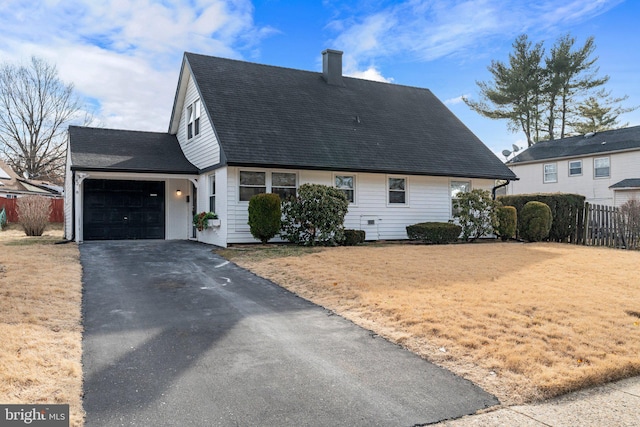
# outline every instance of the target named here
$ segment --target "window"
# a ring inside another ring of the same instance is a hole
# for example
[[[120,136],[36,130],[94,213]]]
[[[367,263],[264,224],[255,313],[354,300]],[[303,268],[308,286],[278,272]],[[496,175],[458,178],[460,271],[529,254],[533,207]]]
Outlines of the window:
[[[188,120],[187,123],[187,132],[188,140],[199,134],[200,110],[200,101],[196,99],[187,109]]]
[[[256,194],[266,193],[266,176],[265,172],[244,171],[240,171],[239,196],[239,201],[248,201]]]
[[[216,212],[216,208],[215,197],[216,193],[215,182],[215,174],[209,176],[209,211],[212,212]]]
[[[273,172],[271,178],[272,176],[271,188],[271,192],[279,195],[282,201],[291,196],[295,197],[297,193],[296,185],[297,181],[296,173]]]
[[[553,183],[557,182],[557,164],[553,163],[551,164],[544,164],[543,167],[544,174],[543,181],[545,183]]]
[[[388,204],[406,204],[406,178],[402,178],[390,177],[388,180]]]
[[[577,160],[579,161],[569,161],[569,176],[577,176],[582,175],[582,160]]]
[[[598,158],[594,159],[594,177],[599,178],[610,177],[610,160],[608,156],[603,158]]]
[[[451,209],[452,217],[460,210],[454,207],[458,194],[471,191],[471,185],[470,181],[451,181],[450,184]]]
[[[335,175],[335,187],[342,191],[346,196],[350,204],[355,202],[354,196],[355,180],[355,176],[351,175]]]

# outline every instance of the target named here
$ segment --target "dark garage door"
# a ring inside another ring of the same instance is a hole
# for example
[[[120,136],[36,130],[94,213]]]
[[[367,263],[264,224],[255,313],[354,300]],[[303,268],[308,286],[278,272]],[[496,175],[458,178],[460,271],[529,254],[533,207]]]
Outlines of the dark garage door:
[[[83,239],[88,240],[150,239],[165,239],[165,220],[164,203],[165,183],[154,181],[98,180],[84,180],[83,233]]]

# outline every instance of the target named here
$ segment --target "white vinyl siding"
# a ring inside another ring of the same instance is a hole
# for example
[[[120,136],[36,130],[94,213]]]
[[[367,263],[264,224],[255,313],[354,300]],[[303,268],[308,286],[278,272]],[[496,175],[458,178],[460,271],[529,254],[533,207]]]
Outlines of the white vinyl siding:
[[[543,163],[550,163],[550,160],[521,164],[512,164],[508,165],[520,180],[510,182],[508,188],[508,194],[554,193],[556,192],[578,194],[585,196],[587,202],[595,204],[614,205],[614,190],[609,187],[625,179],[640,178],[640,150],[636,150],[595,156],[581,156],[581,158],[558,160],[558,175],[559,179],[557,183],[543,183]],[[595,158],[609,158],[609,177],[596,178],[595,165]],[[582,175],[569,177],[569,162],[582,160]]]
[[[213,128],[212,127],[205,106],[199,101],[197,110],[201,112],[198,120],[199,126],[199,136],[188,139],[187,129],[189,114],[188,108],[193,105],[195,101],[200,100],[198,92],[191,76],[188,79],[184,105],[176,136],[187,159],[198,168],[203,169],[220,163],[220,147]]]
[[[447,222],[450,218],[451,201],[450,194],[450,177],[408,176],[406,189],[408,205],[391,205],[387,203],[388,195],[388,176],[384,174],[374,174],[364,173],[352,174],[337,172],[296,170],[278,171],[262,169],[266,174],[268,190],[271,172],[284,172],[295,173],[298,179],[298,185],[313,183],[334,186],[336,175],[357,177],[356,190],[357,205],[350,204],[345,220],[345,228],[366,230],[368,240],[375,239],[385,240],[406,239],[406,226],[425,221]],[[239,173],[243,168],[229,167],[227,175],[228,179],[226,187],[227,191],[226,199],[228,206],[228,243],[251,243],[256,241],[249,232],[247,202],[239,202]],[[467,181],[474,188],[490,190],[494,184],[493,180],[474,180]],[[272,240],[279,241],[279,237]]]

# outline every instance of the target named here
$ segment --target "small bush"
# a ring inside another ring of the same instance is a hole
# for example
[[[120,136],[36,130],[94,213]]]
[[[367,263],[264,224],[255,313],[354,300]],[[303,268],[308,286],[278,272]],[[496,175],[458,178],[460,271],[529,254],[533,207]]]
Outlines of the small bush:
[[[344,193],[337,188],[316,184],[304,184],[299,187],[297,196],[286,199],[282,204],[283,219],[281,236],[288,241],[302,245],[313,246],[317,244],[326,245],[336,245],[344,239],[344,221],[348,208],[348,201]]]
[[[354,246],[363,243],[365,240],[366,234],[364,230],[344,229],[344,238],[342,242],[342,246]]]
[[[480,189],[475,189],[468,192],[459,193],[454,203],[454,216],[457,220],[458,224],[462,227],[462,236],[464,240],[474,241],[493,232],[496,221],[496,209],[499,203],[493,200],[489,191]]]
[[[282,215],[281,206],[281,201],[279,195],[271,193],[266,194],[257,194],[250,199],[248,209],[249,216],[248,223],[250,227],[250,231],[253,236],[264,244],[277,235],[281,228],[281,219]]]
[[[500,238],[504,241],[515,237],[517,225],[517,211],[515,207],[511,206],[502,206],[497,208],[497,221],[496,232]]]
[[[49,222],[49,217],[51,213],[51,200],[48,198],[40,196],[27,196],[23,197],[20,197],[17,202],[17,209],[18,219],[24,231],[27,236],[41,236]]]
[[[524,205],[520,213],[520,228],[524,239],[531,241],[541,241],[547,238],[551,229],[552,221],[552,214],[549,206],[541,202],[531,201]]]
[[[458,240],[461,233],[462,229],[459,225],[451,223],[433,222],[426,222],[412,225],[406,227],[407,234],[409,239],[422,241],[435,244],[452,243]]]

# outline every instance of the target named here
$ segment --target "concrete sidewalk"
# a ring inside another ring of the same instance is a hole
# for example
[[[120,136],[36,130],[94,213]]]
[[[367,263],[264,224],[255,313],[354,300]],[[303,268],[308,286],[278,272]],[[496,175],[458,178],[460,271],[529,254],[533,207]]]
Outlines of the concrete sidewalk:
[[[457,427],[469,426],[480,427],[514,426],[525,427],[603,427],[635,427],[640,426],[640,377],[631,378],[573,393],[538,404],[508,407],[503,407],[483,414],[468,416],[456,420],[439,422],[436,426]]]

